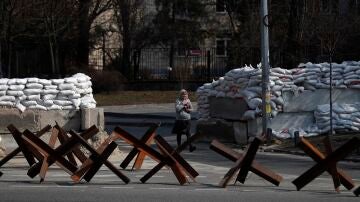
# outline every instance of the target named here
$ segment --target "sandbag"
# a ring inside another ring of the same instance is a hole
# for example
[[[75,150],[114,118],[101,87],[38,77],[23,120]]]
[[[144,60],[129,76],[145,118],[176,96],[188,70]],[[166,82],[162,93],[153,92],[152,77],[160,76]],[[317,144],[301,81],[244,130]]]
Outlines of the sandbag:
[[[74,90],[75,89],[75,85],[72,83],[66,83],[62,84],[59,84],[59,89],[62,90]]]
[[[39,79],[39,83],[45,86],[47,85],[51,85],[53,83],[49,80],[45,79]]]
[[[22,91],[9,90],[5,93],[7,93],[7,95],[12,96],[19,96],[17,97],[24,95],[24,92]]]
[[[30,95],[35,95],[40,94],[44,91],[41,89],[25,89],[24,92],[25,95],[29,96]]]
[[[38,83],[39,81],[39,79],[37,78],[27,78],[27,83]]]
[[[10,87],[8,85],[0,85],[0,91],[5,91]]]
[[[19,91],[23,90],[25,87],[25,85],[9,85],[9,88],[10,90]]]
[[[43,85],[39,83],[27,83],[26,86],[26,88],[33,89],[42,89],[43,87]]]

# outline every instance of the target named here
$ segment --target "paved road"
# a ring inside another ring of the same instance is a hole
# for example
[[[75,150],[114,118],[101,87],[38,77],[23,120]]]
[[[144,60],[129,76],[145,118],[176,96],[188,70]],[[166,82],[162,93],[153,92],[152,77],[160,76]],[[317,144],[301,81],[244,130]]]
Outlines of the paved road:
[[[265,153],[261,152],[257,155],[256,160],[266,166],[277,172],[285,178],[278,188],[250,172],[245,184],[232,183],[225,189],[218,187],[218,183],[233,163],[220,156],[208,148],[208,143],[197,143],[198,148],[193,154],[185,150],[182,154],[199,173],[196,182],[191,182],[183,186],[178,185],[176,178],[170,170],[164,168],[144,185],[138,180],[157,163],[150,158],[146,158],[143,168],[139,171],[124,170],[123,172],[132,180],[127,186],[104,166],[90,183],[73,184],[67,174],[54,166],[48,174],[45,182],[40,184],[37,178],[31,179],[26,176],[25,161],[21,158],[12,161],[1,170],[4,174],[0,179],[0,201],[101,201],[199,201],[302,201],[306,200],[315,201],[356,201],[360,200],[349,191],[342,188],[340,195],[333,190],[332,181],[328,174],[322,175],[307,186],[301,191],[297,191],[291,181],[306,169],[311,167],[314,163],[309,158],[284,154]],[[360,163],[343,162],[339,165],[350,174],[358,185],[360,184]],[[126,153],[130,148],[120,143],[120,149]],[[110,160],[117,166],[120,162],[119,158]]]
[[[165,168],[159,172],[144,185],[138,180],[157,163],[151,159],[147,157],[142,169],[138,171],[124,170],[124,174],[130,178],[131,182],[126,185],[104,166],[90,183],[73,184],[68,175],[55,166],[50,169],[45,182],[40,184],[38,178],[30,179],[26,174],[26,165],[24,159],[20,158],[13,160],[0,169],[4,174],[0,179],[0,201],[77,201],[160,201],[242,201],[318,201],[359,201],[359,198],[355,197],[352,192],[341,188],[341,193],[336,193],[333,188],[331,177],[325,173],[312,182],[301,191],[297,191],[291,181],[313,165],[313,161],[307,157],[261,152],[256,156],[256,160],[284,177],[284,181],[277,187],[250,172],[245,183],[246,184],[232,183],[225,189],[218,187],[219,181],[234,163],[229,161],[211,150],[208,142],[198,142],[196,151],[192,153],[185,151],[181,154],[200,174],[195,181],[182,186],[178,185],[176,178],[170,170]],[[120,116],[106,116],[107,128],[109,132],[118,123],[134,123],[140,120],[144,122],[153,122],[159,120],[164,123],[158,133],[164,136],[171,145],[175,147],[175,136],[169,133],[173,120],[172,103],[166,106],[162,105],[150,106],[133,106],[106,108],[105,111],[120,114]],[[360,163],[350,162],[341,162],[339,166],[351,175],[354,179],[356,184],[360,186]],[[132,147],[119,140],[119,148],[123,153],[110,160],[117,166]],[[127,127],[128,130],[140,137],[146,128],[140,128]],[[239,149],[234,145],[228,145],[234,148]]]

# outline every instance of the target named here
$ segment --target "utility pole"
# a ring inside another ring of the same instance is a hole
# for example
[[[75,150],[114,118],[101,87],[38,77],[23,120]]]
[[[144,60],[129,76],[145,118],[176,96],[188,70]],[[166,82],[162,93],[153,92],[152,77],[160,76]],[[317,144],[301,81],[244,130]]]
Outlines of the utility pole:
[[[271,100],[270,89],[270,85],[269,76],[270,72],[269,61],[269,46],[268,19],[268,1],[266,0],[260,0],[260,13],[261,17],[260,21],[261,29],[261,52],[262,60],[261,58],[262,76],[262,116],[263,114],[262,119],[263,135],[266,135],[268,126],[269,119],[271,111],[270,100]]]

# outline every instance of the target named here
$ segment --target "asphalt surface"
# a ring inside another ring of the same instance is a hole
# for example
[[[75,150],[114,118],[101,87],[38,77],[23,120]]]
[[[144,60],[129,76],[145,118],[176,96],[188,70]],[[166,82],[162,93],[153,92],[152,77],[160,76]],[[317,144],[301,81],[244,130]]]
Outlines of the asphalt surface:
[[[298,192],[292,181],[315,164],[309,157],[258,151],[255,160],[282,176],[284,179],[278,187],[250,172],[244,184],[237,182],[233,179],[227,188],[220,188],[218,184],[225,174],[235,164],[209,149],[209,142],[201,141],[196,144],[197,149],[192,153],[186,150],[180,153],[199,174],[195,181],[189,179],[189,183],[180,186],[170,168],[163,168],[144,184],[139,179],[158,163],[147,156],[141,169],[133,172],[130,166],[122,172],[132,180],[129,184],[125,184],[110,171],[107,167],[103,166],[90,183],[83,182],[76,184],[71,181],[69,175],[56,166],[51,166],[44,183],[40,183],[38,177],[31,179],[26,175],[27,167],[25,160],[20,157],[12,160],[3,166],[0,170],[4,174],[0,178],[0,201],[77,201],[180,201],[267,201],[360,201],[352,192],[341,186],[340,193],[335,192],[331,176],[325,172]],[[162,124],[157,133],[161,135],[174,147],[176,143],[175,138],[171,131],[174,116],[172,104],[159,105],[106,107],[106,130],[110,132],[115,126],[121,126],[139,138],[147,128],[145,123],[142,127],[133,127],[139,122],[144,123],[161,122]],[[356,185],[360,186],[360,162],[342,161],[337,165],[352,177]],[[109,160],[117,167],[132,148],[131,146],[122,141],[118,141],[119,149],[123,152],[119,155],[113,157]],[[245,152],[235,145],[227,145],[240,152]]]

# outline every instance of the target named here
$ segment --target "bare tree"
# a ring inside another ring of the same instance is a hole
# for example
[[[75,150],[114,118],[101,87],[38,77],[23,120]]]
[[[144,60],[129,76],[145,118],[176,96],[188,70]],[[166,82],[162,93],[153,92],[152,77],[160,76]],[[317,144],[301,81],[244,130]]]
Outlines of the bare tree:
[[[105,12],[111,9],[112,3],[113,0],[77,0],[78,6],[77,4],[78,10],[78,31],[79,29],[78,37],[77,60],[78,65],[82,68],[87,69],[89,61],[90,41],[90,33],[91,27],[96,18]]]

